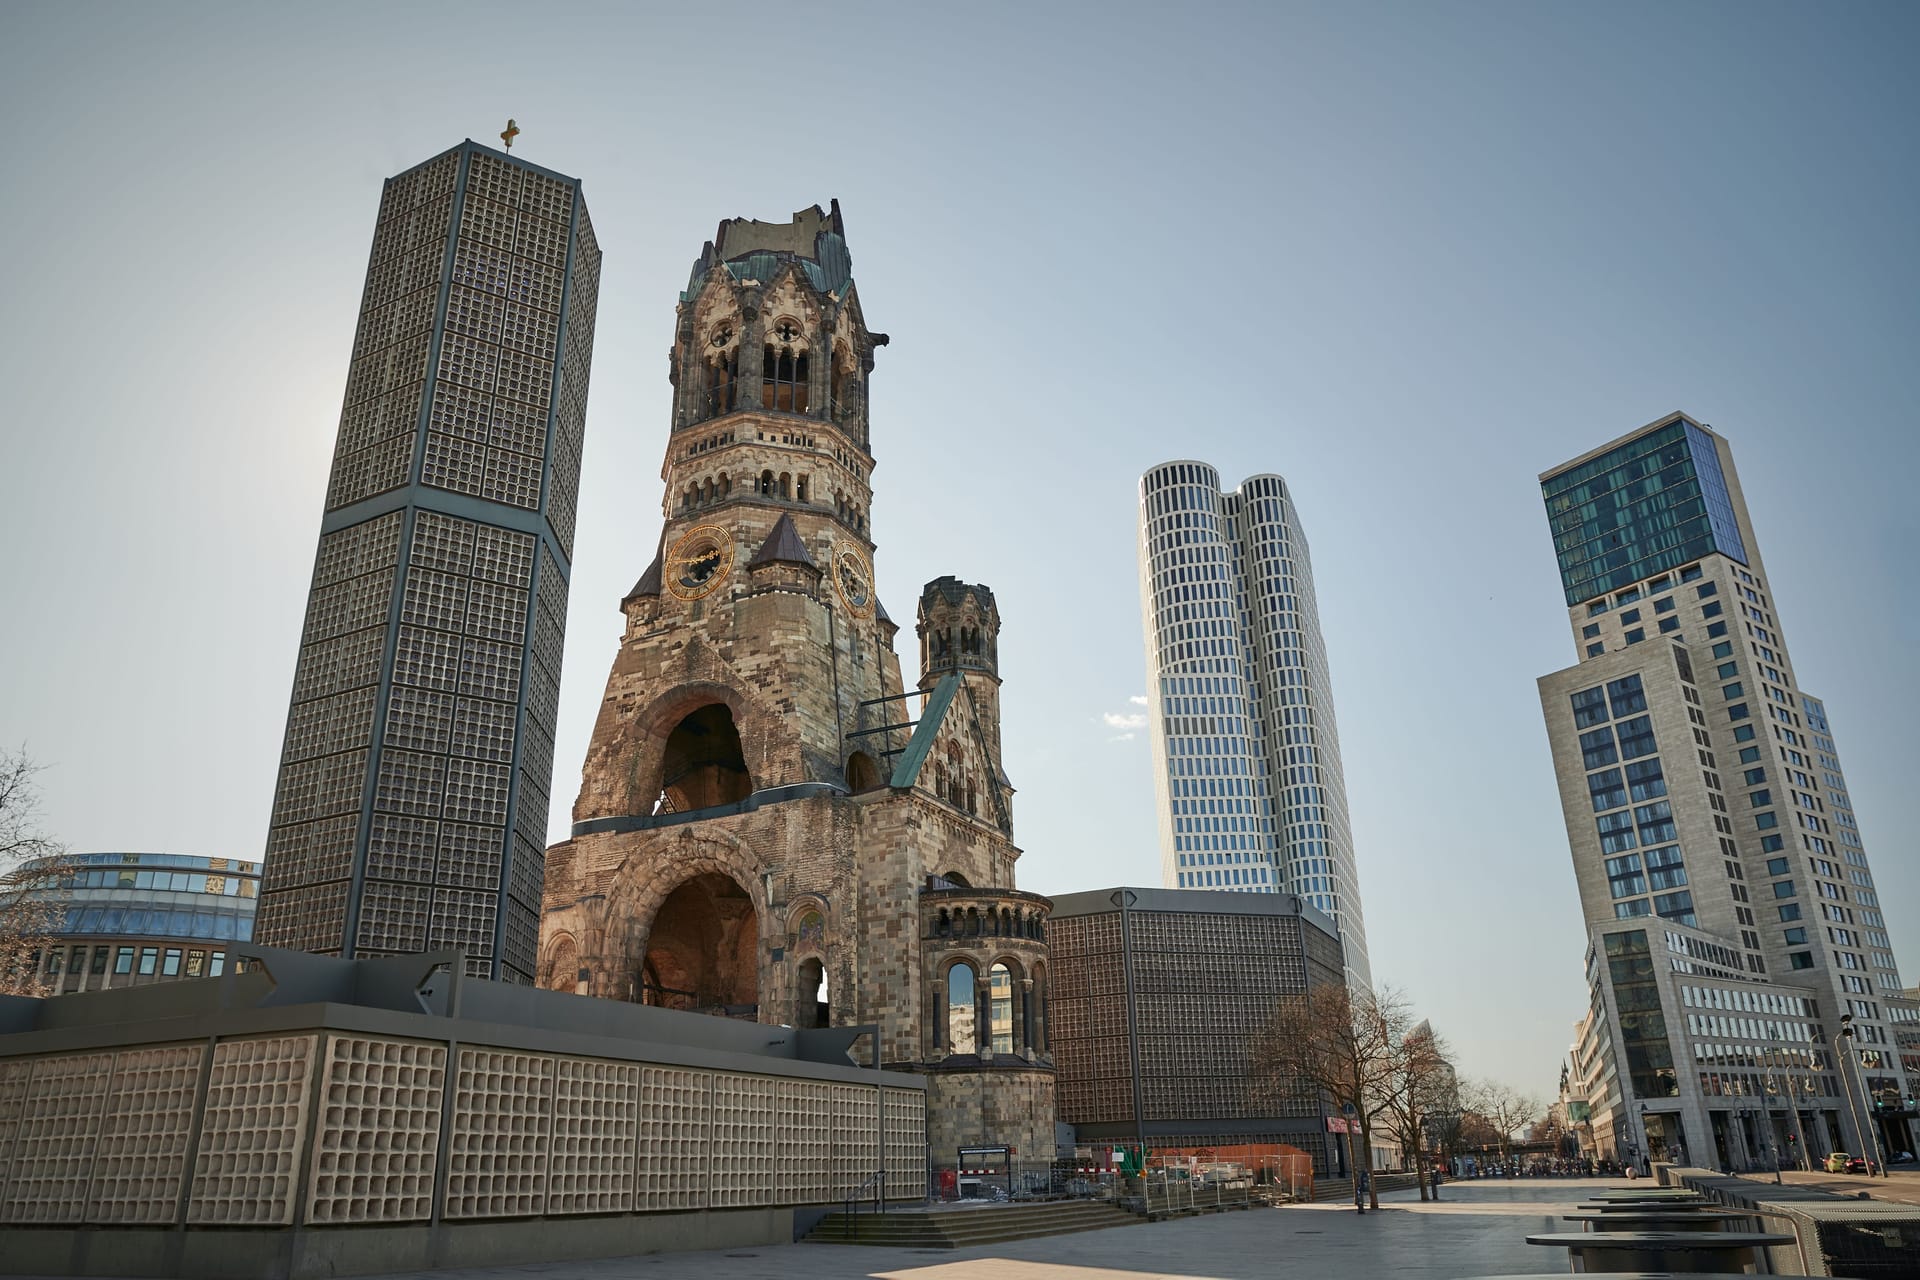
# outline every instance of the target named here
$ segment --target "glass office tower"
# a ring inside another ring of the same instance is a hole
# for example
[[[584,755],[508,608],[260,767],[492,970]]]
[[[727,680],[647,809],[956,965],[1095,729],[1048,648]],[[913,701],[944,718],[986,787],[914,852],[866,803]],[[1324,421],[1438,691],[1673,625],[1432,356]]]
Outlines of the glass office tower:
[[[1586,923],[1594,1040],[1617,1046],[1616,1071],[1593,1103],[1598,1130],[1657,1158],[1680,1151],[1694,1162],[1757,1168],[1802,1141],[1827,1149],[1871,1150],[1876,1127],[1894,1149],[1910,1149],[1911,1089],[1897,1052],[1901,991],[1891,940],[1823,702],[1800,687],[1726,440],[1677,412],[1539,477],[1580,662],[1538,681]],[[1789,1125],[1789,1102],[1798,1099],[1799,1127]]]
[[[1275,474],[1251,477],[1232,493],[1221,492],[1217,471],[1202,462],[1174,461],[1150,469],[1140,481],[1139,549],[1163,880],[1170,887],[1294,893],[1338,923],[1352,981],[1370,986],[1370,972],[1325,649],[1319,625],[1307,545],[1284,480]]]
[[[386,182],[379,209],[327,495],[267,845],[255,939],[268,945],[353,957],[459,948],[472,975],[531,982],[536,947],[555,722],[600,258],[578,182],[469,141]]]

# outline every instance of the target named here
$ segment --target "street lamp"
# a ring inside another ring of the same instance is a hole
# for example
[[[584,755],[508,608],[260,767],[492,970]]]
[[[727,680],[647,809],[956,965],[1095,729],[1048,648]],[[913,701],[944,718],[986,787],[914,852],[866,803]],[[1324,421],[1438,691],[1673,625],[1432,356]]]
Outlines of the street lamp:
[[[1861,1136],[1870,1139],[1870,1149],[1862,1155],[1871,1161],[1871,1156],[1877,1154],[1880,1158],[1880,1175],[1890,1179],[1887,1158],[1879,1128],[1873,1121],[1866,1105],[1866,1082],[1863,1072],[1860,1077],[1861,1098],[1858,1105],[1863,1121]],[[1853,1021],[1853,1013],[1842,1014],[1841,1026],[1837,1039],[1843,1043],[1839,1046],[1845,1058],[1851,1060],[1855,1071],[1861,1070],[1857,1057],[1857,1036]],[[1855,1105],[1849,1070],[1843,1062],[1840,1068],[1843,1084],[1846,1088],[1851,1110]]]

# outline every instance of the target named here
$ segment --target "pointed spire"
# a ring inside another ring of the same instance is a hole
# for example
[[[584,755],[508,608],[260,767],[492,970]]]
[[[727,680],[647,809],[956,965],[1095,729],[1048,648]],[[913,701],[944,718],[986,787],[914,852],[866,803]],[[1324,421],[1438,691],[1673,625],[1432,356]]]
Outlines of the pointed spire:
[[[748,563],[749,569],[780,562],[793,563],[817,569],[817,565],[806,549],[789,514],[783,512],[763,545]]]
[[[652,562],[635,585],[621,603],[624,604],[638,598],[660,596],[662,588],[664,549],[664,529],[661,541]]]

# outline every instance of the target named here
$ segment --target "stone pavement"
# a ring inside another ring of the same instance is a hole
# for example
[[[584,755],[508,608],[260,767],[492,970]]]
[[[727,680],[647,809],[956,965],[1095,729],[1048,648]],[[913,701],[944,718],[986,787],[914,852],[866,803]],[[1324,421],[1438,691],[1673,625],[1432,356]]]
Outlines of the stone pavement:
[[[916,1250],[809,1244],[642,1256],[609,1260],[450,1270],[390,1277],[384,1280],[766,1280],[1184,1280],[1323,1280],[1328,1277],[1446,1280],[1490,1274],[1565,1271],[1565,1251],[1526,1245],[1528,1232],[1572,1230],[1559,1216],[1603,1186],[1627,1185],[1622,1180],[1526,1179],[1449,1183],[1439,1204],[1422,1204],[1413,1190],[1383,1196],[1381,1212],[1357,1216],[1350,1204],[1258,1209],[958,1250]]]
[[[1866,1192],[1876,1199],[1920,1206],[1920,1170],[1910,1166],[1893,1170],[1890,1177],[1827,1174],[1788,1170],[1781,1175],[1786,1182],[1813,1187],[1850,1197]],[[1771,1175],[1766,1173],[1748,1173],[1741,1176],[1763,1183],[1771,1182]]]

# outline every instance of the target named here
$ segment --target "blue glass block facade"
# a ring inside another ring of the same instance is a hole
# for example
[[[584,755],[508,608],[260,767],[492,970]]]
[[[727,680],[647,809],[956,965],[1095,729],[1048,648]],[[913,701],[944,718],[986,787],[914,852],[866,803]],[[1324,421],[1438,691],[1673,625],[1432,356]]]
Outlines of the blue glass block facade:
[[[1748,559],[1713,438],[1683,416],[1677,416],[1601,454],[1544,478],[1542,487],[1568,606],[1579,604],[1710,553],[1720,552],[1745,565]]]

